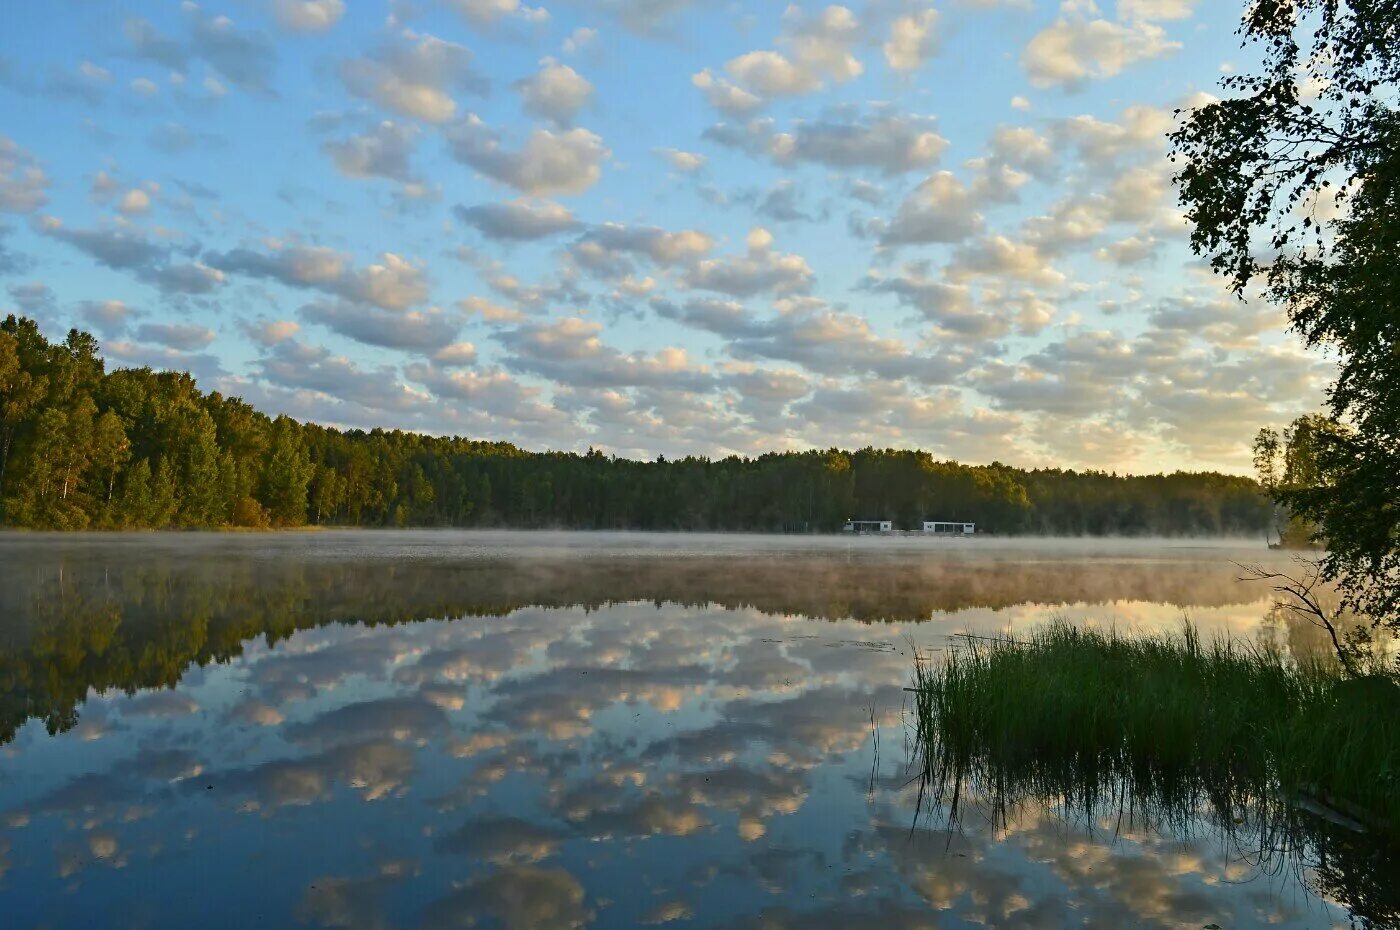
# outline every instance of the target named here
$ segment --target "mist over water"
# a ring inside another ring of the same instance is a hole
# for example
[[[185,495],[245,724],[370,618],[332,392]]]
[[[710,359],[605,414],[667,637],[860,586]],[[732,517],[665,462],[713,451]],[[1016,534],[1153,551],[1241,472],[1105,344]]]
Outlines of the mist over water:
[[[1171,834],[1069,825],[1052,810],[1029,808],[1008,824],[967,823],[951,836],[916,809],[903,712],[914,650],[937,651],[957,632],[1011,632],[1057,617],[1167,630],[1187,615],[1204,630],[1311,645],[1270,615],[1268,591],[1237,581],[1235,562],[1285,565],[1289,559],[1252,540],[1073,540],[774,537],[675,534],[364,531],[293,534],[0,535],[0,909],[21,926],[245,927],[253,924],[372,927],[771,927],[1346,926],[1345,909],[1312,892],[1307,872],[1258,870],[1240,845],[1222,846],[1205,831]]]

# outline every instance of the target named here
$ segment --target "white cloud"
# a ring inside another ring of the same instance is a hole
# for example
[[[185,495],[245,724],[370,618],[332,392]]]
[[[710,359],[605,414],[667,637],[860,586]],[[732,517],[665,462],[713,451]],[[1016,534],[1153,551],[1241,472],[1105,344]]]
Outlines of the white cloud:
[[[698,230],[667,231],[658,227],[605,223],[592,228],[570,248],[570,254],[577,263],[595,273],[610,278],[622,278],[635,271],[632,259],[640,256],[659,266],[691,265],[713,250],[714,244],[712,237]]]
[[[1198,0],[1118,0],[1117,13],[1120,18],[1131,21],[1181,20],[1191,18]]]
[[[907,72],[921,69],[938,50],[939,40],[937,29],[939,22],[939,14],[937,10],[930,8],[916,13],[896,18],[891,25],[889,38],[882,46],[887,65],[893,70]]]
[[[340,78],[349,92],[399,114],[432,123],[444,123],[453,119],[457,112],[456,95],[463,93],[481,94],[488,85],[474,70],[472,53],[463,46],[432,36],[405,30],[370,56],[345,60],[340,64]]]
[[[303,321],[319,324],[343,336],[369,346],[431,353],[441,351],[453,343],[460,329],[460,324],[438,308],[422,310],[386,310],[360,303],[342,301],[309,303],[300,310]]]
[[[525,6],[517,0],[449,0],[452,6],[466,19],[477,26],[491,26],[505,19],[518,18],[527,22],[544,22],[550,18],[546,9]]]
[[[265,320],[245,326],[245,332],[254,340],[264,346],[269,347],[293,338],[300,332],[300,325],[293,321],[285,320],[279,320],[269,321]]]
[[[47,192],[50,182],[48,177],[34,155],[7,137],[0,136],[0,211],[19,213],[30,213],[47,204]]]
[[[1174,127],[1171,109],[1136,104],[1123,109],[1117,121],[1104,121],[1090,115],[1081,115],[1054,121],[1051,125],[1050,134],[1056,146],[1074,151],[1080,159],[1097,171],[1111,168],[1119,162],[1165,152],[1166,134]]]
[[[552,121],[557,125],[568,126],[577,114],[593,98],[594,86],[573,69],[550,58],[541,60],[539,72],[515,85],[522,98],[523,106],[526,112]]]
[[[289,31],[307,33],[325,32],[334,26],[343,16],[345,9],[344,0],[274,0],[273,7],[275,17],[280,25]]]
[[[298,392],[308,392],[336,401],[357,405],[370,411],[405,414],[422,411],[430,398],[420,391],[414,390],[400,382],[396,368],[386,365],[367,370],[347,357],[335,355],[323,347],[307,345],[289,337],[275,343],[254,367],[263,380],[278,387]]]
[[[322,147],[342,174],[354,178],[381,177],[406,183],[416,183],[409,163],[420,130],[413,126],[384,121],[368,131],[342,140],[329,140]]]
[[[597,39],[597,30],[590,27],[581,26],[574,29],[561,45],[562,51],[566,54],[575,54],[591,46]]]
[[[947,269],[950,278],[956,282],[976,277],[1007,277],[1050,286],[1064,284],[1065,276],[1051,265],[1046,255],[1032,244],[1015,242],[1002,235],[993,235],[959,247]]]
[[[713,107],[728,115],[737,116],[748,114],[762,107],[764,102],[759,96],[736,85],[722,77],[717,76],[709,69],[705,69],[692,76],[692,84],[703,93],[707,102]]]
[[[747,235],[747,255],[700,260],[682,276],[683,285],[692,289],[712,291],[740,297],[768,293],[779,295],[801,293],[809,289],[814,280],[814,273],[801,255],[780,253],[772,248],[772,236],[766,229],[755,228]]]
[[[136,187],[127,191],[122,197],[118,204],[119,211],[128,215],[143,214],[149,211],[151,204],[151,197],[143,190]]]
[[[471,207],[457,206],[453,214],[463,222],[473,227],[489,239],[522,241],[538,239],[577,229],[582,225],[566,207],[550,201],[517,200],[503,203],[482,204]]]
[[[674,170],[686,173],[692,173],[702,168],[706,160],[702,154],[671,148],[662,148],[656,150]]]
[[[684,350],[671,346],[653,353],[637,352],[626,353],[605,344],[599,337],[602,325],[573,316],[552,323],[521,327],[497,337],[512,353],[506,364],[514,370],[532,374],[574,387],[615,387],[648,386],[672,389],[704,391],[713,387],[714,377],[708,369],[693,364]]]
[[[1136,62],[1162,57],[1181,49],[1181,43],[1168,39],[1162,27],[1143,20],[1124,23],[1074,16],[1061,18],[1034,36],[1023,51],[1021,62],[1032,84],[1038,87],[1076,88],[1089,80],[1112,77]]]
[[[357,270],[348,255],[324,246],[277,243],[268,253],[244,248],[207,256],[207,260],[220,271],[276,280],[288,286],[315,289],[353,301],[369,303],[387,309],[400,310],[427,301],[428,289],[422,271],[407,260],[393,253],[383,253],[379,262]]]
[[[976,201],[967,187],[950,172],[940,171],[928,177],[901,204],[893,219],[887,224],[878,224],[875,228],[882,245],[898,245],[960,242],[981,232],[985,220],[976,208]]]
[[[698,73],[691,79],[705,94],[712,106],[732,115],[752,111],[769,98],[803,95],[821,89],[829,82],[838,84],[850,81],[863,73],[863,66],[851,51],[860,38],[861,26],[854,13],[844,6],[830,5],[810,19],[796,4],[786,9],[778,43],[785,51],[765,49],[751,51],[730,59],[723,67],[733,82],[717,77],[708,68]]]
[[[172,349],[183,351],[193,351],[205,348],[213,342],[216,336],[214,331],[200,325],[159,323],[144,323],[137,328],[136,337],[144,341],[158,343]]]
[[[555,132],[544,129],[534,129],[521,150],[513,152],[502,147],[500,137],[475,115],[469,115],[451,128],[447,135],[452,154],[459,161],[470,166],[483,175],[533,196],[578,194],[593,186],[601,176],[601,164],[611,154],[596,134],[580,128]]]
[[[869,168],[890,175],[933,167],[950,144],[936,131],[937,121],[933,116],[897,113],[881,108],[870,112],[837,111],[817,120],[795,120],[786,131],[778,131],[775,120],[755,119],[741,125],[720,123],[706,131],[707,139],[756,155],[763,155],[782,165],[808,162],[839,169]]]

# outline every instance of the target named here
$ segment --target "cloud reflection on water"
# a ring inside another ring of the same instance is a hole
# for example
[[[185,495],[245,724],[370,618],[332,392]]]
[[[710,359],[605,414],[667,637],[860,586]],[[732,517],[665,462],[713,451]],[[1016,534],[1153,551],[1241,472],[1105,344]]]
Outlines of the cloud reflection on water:
[[[490,926],[521,928],[664,926],[827,928],[1138,926],[1323,926],[1341,918],[1289,876],[1252,875],[1203,840],[1082,834],[1043,810],[994,830],[972,823],[958,836],[910,828],[913,808],[900,714],[913,644],[933,649],[958,629],[997,630],[1060,611],[1174,624],[1183,608],[1240,634],[1258,629],[1265,605],[1237,587],[1222,555],[1143,553],[1095,571],[1080,558],[1033,562],[1018,576],[1010,562],[824,552],[739,557],[539,556],[396,561],[281,555],[275,561],[195,548],[184,560],[138,551],[45,550],[11,576],[3,598],[23,622],[5,632],[6,711],[21,715],[0,782],[0,905],[25,922],[67,926],[119,925],[245,927],[254,913],[272,924],[375,928]],[[881,755],[872,758],[871,714],[881,723]],[[64,674],[72,688],[47,685],[41,674]],[[887,622],[869,623],[884,597]]]

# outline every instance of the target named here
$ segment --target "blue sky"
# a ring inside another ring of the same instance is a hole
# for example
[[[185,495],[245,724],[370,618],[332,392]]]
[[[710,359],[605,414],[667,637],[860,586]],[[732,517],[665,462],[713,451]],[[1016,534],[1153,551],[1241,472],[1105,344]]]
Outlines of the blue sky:
[[[1252,432],[1316,408],[1329,370],[1285,333],[1282,313],[1257,299],[1239,303],[1190,254],[1165,155],[1173,109],[1206,100],[1224,71],[1249,65],[1235,35],[1237,4],[1174,0],[947,0],[938,4],[714,5],[677,0],[578,0],[535,7],[512,0],[222,0],[161,2],[14,4],[0,52],[0,311],[29,314],[55,336],[75,325],[97,333],[111,364],[191,369],[204,387],[240,395],[263,409],[345,426],[385,426],[646,457],[866,445],[917,447],[964,460],[1154,471],[1182,467],[1246,471]]]

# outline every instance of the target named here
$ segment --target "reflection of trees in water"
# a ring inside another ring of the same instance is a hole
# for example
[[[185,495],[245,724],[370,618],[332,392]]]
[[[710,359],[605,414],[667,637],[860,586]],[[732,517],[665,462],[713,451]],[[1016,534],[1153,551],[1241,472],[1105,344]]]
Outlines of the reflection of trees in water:
[[[1264,614],[1260,631],[1262,636],[1285,647],[1290,654],[1303,661],[1317,663],[1332,671],[1341,672],[1341,665],[1329,634],[1325,627],[1276,600]],[[1367,619],[1341,607],[1339,593],[1329,589],[1318,592],[1318,601],[1333,619],[1340,636],[1346,640],[1354,629],[1365,629],[1370,640],[1368,650],[1371,663],[1378,666],[1395,663],[1397,644],[1395,634],[1383,627],[1374,627]]]
[[[72,728],[87,692],[175,686],[190,665],[229,662],[254,638],[273,644],[299,630],[334,623],[392,624],[431,618],[499,616],[526,606],[597,608],[611,603],[645,601],[755,609],[768,614],[880,622],[919,622],[938,612],[976,607],[1140,601],[1207,607],[1248,602],[1254,592],[1239,585],[1229,564],[1141,559],[1112,563],[1046,559],[1026,561],[1024,556],[931,559],[925,554],[789,553],[763,556],[547,557],[455,561],[367,559],[264,558],[231,553],[169,558],[133,543],[102,549],[8,551],[0,574],[0,718],[0,742],[8,742],[27,719],[43,719],[51,733]]]

